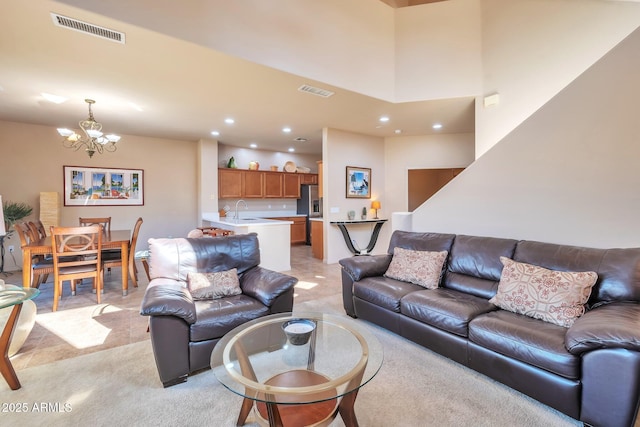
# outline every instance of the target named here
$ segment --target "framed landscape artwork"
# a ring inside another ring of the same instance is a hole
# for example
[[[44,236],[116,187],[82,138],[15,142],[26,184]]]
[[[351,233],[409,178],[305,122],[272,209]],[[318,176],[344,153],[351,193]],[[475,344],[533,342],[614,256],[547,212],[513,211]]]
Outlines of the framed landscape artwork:
[[[123,169],[75,166],[64,166],[64,206],[93,206],[144,205],[144,192],[143,169]]]
[[[347,166],[346,169],[346,198],[371,198],[371,169],[367,168]]]

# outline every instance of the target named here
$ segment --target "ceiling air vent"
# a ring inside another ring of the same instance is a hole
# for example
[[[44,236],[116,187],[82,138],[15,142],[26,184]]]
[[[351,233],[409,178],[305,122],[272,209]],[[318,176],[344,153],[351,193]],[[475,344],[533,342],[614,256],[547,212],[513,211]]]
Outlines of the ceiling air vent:
[[[303,85],[298,88],[298,91],[309,93],[326,98],[330,97],[330,96],[334,95],[334,92],[322,89],[308,85]]]
[[[116,31],[78,20],[54,13],[50,13],[55,25],[94,36],[120,43],[125,45],[125,34],[121,32]]]

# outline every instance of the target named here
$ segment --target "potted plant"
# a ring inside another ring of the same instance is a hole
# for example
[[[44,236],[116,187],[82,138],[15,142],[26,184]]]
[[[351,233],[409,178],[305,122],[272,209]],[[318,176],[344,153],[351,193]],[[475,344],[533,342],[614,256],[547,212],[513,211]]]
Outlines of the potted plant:
[[[18,221],[30,215],[33,210],[28,204],[20,202],[21,203],[16,202],[6,201],[3,204],[3,212],[7,234],[11,233],[13,225]]]

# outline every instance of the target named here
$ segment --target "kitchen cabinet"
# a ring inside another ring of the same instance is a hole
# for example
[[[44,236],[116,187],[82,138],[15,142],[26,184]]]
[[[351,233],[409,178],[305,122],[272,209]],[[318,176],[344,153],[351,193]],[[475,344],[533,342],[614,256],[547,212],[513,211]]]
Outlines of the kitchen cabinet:
[[[302,244],[306,243],[306,217],[302,216],[292,216],[294,217],[289,217],[267,218],[270,219],[284,221],[289,221],[293,222],[290,229],[290,244]]]
[[[283,179],[282,194],[284,198],[293,198],[297,199],[301,197],[300,188],[300,174],[294,173],[280,173]]]
[[[318,184],[318,174],[307,173],[304,173],[300,174],[300,184]]]
[[[246,171],[242,171],[242,184],[243,192],[242,197],[247,198],[263,198],[265,193],[264,192],[264,188],[265,176],[263,172]]]
[[[237,169],[219,169],[218,180],[218,188],[219,198],[240,198],[243,196],[242,191],[242,171]]]
[[[264,198],[283,198],[283,174],[279,172],[264,172]]]
[[[322,260],[323,258],[323,220],[310,220],[311,231],[311,235],[312,257]]]
[[[296,199],[300,198],[300,174],[296,173],[246,170],[226,168],[220,168],[218,171],[218,191],[220,199],[241,198],[291,198]]]

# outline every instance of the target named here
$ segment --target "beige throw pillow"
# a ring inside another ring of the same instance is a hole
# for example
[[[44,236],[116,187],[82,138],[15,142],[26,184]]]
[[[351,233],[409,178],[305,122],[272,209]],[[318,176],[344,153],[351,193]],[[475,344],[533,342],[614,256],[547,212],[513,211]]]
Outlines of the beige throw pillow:
[[[416,284],[424,287],[428,289],[436,289],[439,285],[442,269],[448,254],[447,251],[436,252],[432,251],[418,251],[396,247],[391,262],[384,276],[395,279]]]
[[[225,271],[209,273],[196,273],[190,272],[187,276],[187,286],[191,293],[194,300],[199,300],[216,299],[228,296],[238,295],[242,293],[240,286],[236,268]]]
[[[592,288],[597,280],[597,274],[591,271],[583,272],[565,272],[546,269],[538,266],[517,262],[505,257],[499,257],[504,266],[496,295],[488,301],[500,308],[566,327],[570,327],[585,311],[585,305],[590,296]]]

